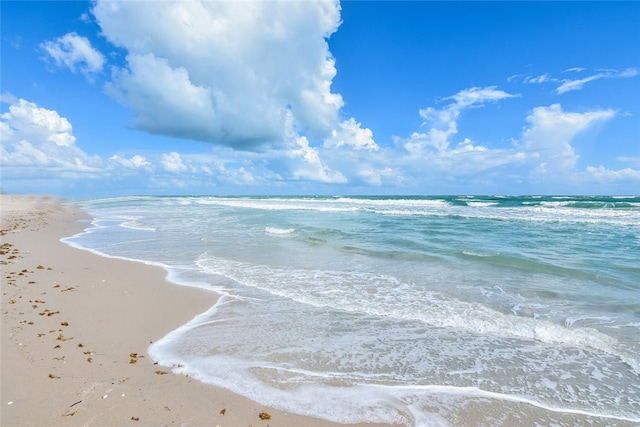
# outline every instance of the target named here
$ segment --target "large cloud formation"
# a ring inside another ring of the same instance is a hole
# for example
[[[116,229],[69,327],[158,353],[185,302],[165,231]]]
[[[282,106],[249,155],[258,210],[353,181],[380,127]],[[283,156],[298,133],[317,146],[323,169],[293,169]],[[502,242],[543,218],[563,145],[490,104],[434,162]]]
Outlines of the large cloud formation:
[[[77,183],[143,192],[159,189],[207,192],[216,187],[228,192],[299,191],[405,192],[432,193],[478,191],[564,191],[601,183],[606,191],[640,179],[638,157],[618,157],[621,162],[631,163],[634,169],[612,170],[580,163],[579,137],[626,113],[602,108],[576,111],[557,103],[533,106],[522,117],[522,132],[510,135],[510,145],[477,139],[463,124],[472,110],[503,103],[507,106],[527,96],[510,93],[493,86],[465,88],[417,111],[422,123],[417,130],[378,145],[371,130],[354,118],[339,117],[344,100],[330,89],[337,70],[326,40],[340,26],[340,7],[336,0],[280,1],[164,1],[96,0],[92,9],[104,37],[122,50],[99,53],[86,38],[73,33],[39,44],[50,64],[81,73],[90,80],[104,76],[106,93],[134,111],[134,126],[144,132],[212,143],[201,152],[183,152],[178,142],[169,153],[133,147],[104,159],[84,153],[76,142],[70,121],[53,109],[55,105],[40,106],[23,99],[0,97],[0,101],[12,104],[0,118],[0,158],[5,188],[8,181],[37,182],[33,188],[56,180],[66,186],[70,177]],[[619,72],[609,71],[577,80],[560,80],[547,73],[538,77],[525,77],[523,83],[563,83],[556,93],[577,90],[595,79],[631,77],[637,74],[635,68]],[[510,80],[522,80],[523,76],[512,76]]]
[[[339,123],[338,113],[343,104],[342,96],[331,92],[331,84],[336,72],[334,60],[330,54],[326,40],[340,25],[340,7],[337,1],[303,1],[234,2],[230,1],[144,2],[121,0],[98,1],[92,10],[106,39],[127,51],[126,65],[115,70],[106,90],[121,103],[135,109],[135,127],[147,132],[226,145],[236,149],[253,150],[289,144],[305,147],[297,142],[299,135],[317,139],[327,138]]]

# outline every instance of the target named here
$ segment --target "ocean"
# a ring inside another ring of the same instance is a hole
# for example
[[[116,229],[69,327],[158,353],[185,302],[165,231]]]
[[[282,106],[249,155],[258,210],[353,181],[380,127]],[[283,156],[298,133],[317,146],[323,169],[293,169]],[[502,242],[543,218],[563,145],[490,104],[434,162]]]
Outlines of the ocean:
[[[131,259],[166,268],[170,282],[203,288],[221,295],[215,306],[151,345],[147,352],[154,360],[201,381],[223,387],[265,405],[338,422],[382,422],[408,426],[459,425],[469,416],[476,425],[510,425],[519,420],[525,425],[636,425],[640,423],[640,196],[619,197],[475,196],[406,197],[126,197],[85,201],[82,205],[94,218],[89,229],[63,241],[104,256]],[[149,315],[163,316],[149,307]]]

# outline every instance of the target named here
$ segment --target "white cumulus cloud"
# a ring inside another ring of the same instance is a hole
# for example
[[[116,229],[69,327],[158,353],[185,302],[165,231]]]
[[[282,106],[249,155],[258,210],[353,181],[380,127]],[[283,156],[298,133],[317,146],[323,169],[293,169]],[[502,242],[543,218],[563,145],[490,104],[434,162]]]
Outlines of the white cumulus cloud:
[[[330,138],[326,139],[324,143],[325,147],[351,147],[357,150],[378,150],[379,147],[374,140],[372,131],[370,129],[361,127],[361,123],[356,122],[354,118],[341,122],[339,128],[332,130]]]
[[[55,111],[40,107],[34,103],[19,98],[7,111],[1,115],[1,127],[0,140],[2,144],[0,155],[4,177],[10,177],[15,174],[28,176],[42,173],[44,171],[59,173],[75,173],[98,172],[100,162],[98,158],[88,155],[74,144],[76,140],[70,122]]]
[[[488,103],[520,96],[497,89],[495,85],[482,88],[476,87],[462,90],[452,96],[443,99],[448,100],[454,100],[444,108],[439,109],[431,107],[419,110],[420,116],[424,119],[423,126],[430,129],[425,132],[415,132],[404,143],[405,149],[414,155],[419,156],[425,149],[440,152],[448,150],[451,144],[451,138],[458,133],[457,123],[461,113],[465,109],[481,107]]]
[[[5,113],[1,116],[7,127],[8,134],[3,134],[3,138],[13,136],[31,140],[51,142],[58,146],[65,146],[69,147],[74,145],[76,139],[72,132],[72,127],[69,121],[65,118],[60,116],[56,111],[38,107],[36,104],[27,101],[23,99],[20,99],[9,107],[9,111]]]
[[[640,170],[636,169],[627,168],[619,170],[611,170],[601,166],[598,167],[588,166],[584,173],[586,179],[592,181],[602,183],[606,183],[622,181],[634,181],[640,183]]]
[[[290,151],[290,156],[293,161],[292,174],[295,179],[299,179],[317,181],[327,183],[346,183],[348,179],[340,172],[331,170],[322,160],[318,149],[310,146],[308,139],[305,137],[298,137],[296,142],[298,147]]]
[[[65,67],[74,72],[79,72],[90,78],[97,73],[101,72],[105,63],[105,58],[101,53],[94,49],[88,39],[75,33],[69,33],[54,40],[43,42],[40,46],[54,62],[59,67]]]
[[[135,155],[129,158],[122,157],[118,155],[114,155],[109,158],[109,160],[117,164],[126,168],[133,169],[141,169],[139,168],[148,169],[152,165],[145,156],[139,155]]]
[[[170,152],[172,153],[162,155],[162,164],[165,169],[170,172],[185,172],[188,168],[184,163],[179,153],[175,152]]]
[[[597,123],[611,119],[616,115],[616,111],[611,109],[590,111],[582,113],[564,111],[559,103],[546,107],[535,107],[526,119],[529,125],[523,132],[523,139],[524,149],[536,158],[543,159],[544,173],[560,170],[564,171],[572,169],[579,158],[572,144],[575,137]]]
[[[295,139],[286,138],[292,131],[319,140],[329,137],[339,122],[339,111],[343,104],[341,95],[331,92],[331,84],[337,70],[326,40],[338,28],[340,21],[339,4],[336,0],[247,2],[193,0],[185,1],[142,2],[123,0],[97,0],[93,12],[107,39],[128,51],[126,66],[116,71],[107,90],[120,102],[135,109],[135,126],[148,132],[221,144],[236,148],[250,150],[270,146],[297,146]]]
[[[194,85],[191,81],[185,68],[171,68],[166,59],[158,58],[151,54],[141,55],[128,55],[129,69],[121,69],[114,71],[113,82],[106,85],[107,92],[117,100],[134,108],[136,112],[136,121],[138,126],[153,134],[162,134],[179,138],[205,139],[209,135],[224,132],[223,125],[213,119],[216,116],[208,88]]]

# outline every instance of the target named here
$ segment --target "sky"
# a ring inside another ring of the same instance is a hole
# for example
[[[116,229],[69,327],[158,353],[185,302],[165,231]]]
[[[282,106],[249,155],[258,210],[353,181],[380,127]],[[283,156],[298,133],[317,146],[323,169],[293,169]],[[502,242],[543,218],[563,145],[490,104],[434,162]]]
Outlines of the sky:
[[[222,1],[200,0],[170,1],[109,0],[83,1],[4,1],[0,2],[1,36],[0,89],[0,191],[7,193],[43,193],[78,199],[134,195],[432,195],[455,194],[640,194],[640,2],[326,1]]]

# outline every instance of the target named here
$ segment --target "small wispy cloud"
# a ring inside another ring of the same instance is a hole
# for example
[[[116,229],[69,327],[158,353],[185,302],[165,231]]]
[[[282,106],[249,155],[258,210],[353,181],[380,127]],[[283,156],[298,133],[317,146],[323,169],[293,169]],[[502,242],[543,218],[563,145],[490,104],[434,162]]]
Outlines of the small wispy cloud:
[[[13,104],[17,102],[18,102],[18,98],[14,95],[8,92],[3,92],[5,93],[0,93],[0,102],[4,103]]]
[[[568,92],[577,90],[581,90],[586,83],[606,77],[604,74],[597,74],[595,75],[589,76],[585,78],[572,80],[564,80],[562,84],[556,88],[557,94],[562,94]]]
[[[556,88],[557,94],[562,94],[568,92],[582,89],[584,85],[595,80],[617,78],[629,78],[638,75],[638,70],[634,68],[629,68],[623,71],[611,70],[602,70],[595,74],[579,79],[568,79],[562,80],[562,84]]]
[[[539,84],[557,80],[553,78],[547,73],[546,73],[536,77],[526,77],[524,78],[524,82],[530,84]]]
[[[588,83],[602,79],[629,78],[637,76],[640,72],[635,68],[628,68],[621,71],[614,69],[600,69],[591,74],[581,78],[560,78],[554,77],[549,73],[545,73],[537,76],[525,75],[512,75],[507,79],[509,82],[520,81],[526,84],[536,84],[555,83],[560,85],[555,89],[558,95],[573,91],[580,90]],[[585,68],[577,67],[572,67],[561,72],[564,73],[581,73],[587,70]]]
[[[500,90],[495,86],[490,86],[482,88],[476,87],[463,90],[452,96],[444,98],[446,100],[453,100],[456,102],[450,107],[457,109],[467,108],[475,106],[481,106],[489,102],[493,102],[504,99],[521,96],[517,94],[510,94],[504,91]]]
[[[620,156],[615,159],[621,162],[629,163],[636,167],[640,168],[640,156],[632,157],[634,156]]]

